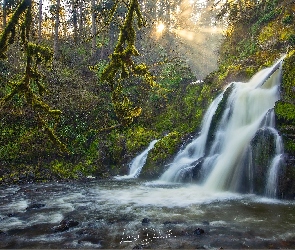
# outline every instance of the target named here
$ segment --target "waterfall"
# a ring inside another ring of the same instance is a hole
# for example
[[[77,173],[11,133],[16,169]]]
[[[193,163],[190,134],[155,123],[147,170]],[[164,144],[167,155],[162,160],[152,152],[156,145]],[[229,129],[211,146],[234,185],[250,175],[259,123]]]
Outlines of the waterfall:
[[[205,146],[206,141],[212,118],[217,108],[219,103],[222,99],[223,94],[221,94],[212,102],[205,115],[203,121],[202,129],[200,135],[195,139],[183,150],[178,153],[175,158],[173,162],[164,174],[160,177],[160,181],[173,181],[175,182],[180,181],[181,177],[185,174],[186,171],[190,171],[194,166],[194,163],[202,157],[204,156]]]
[[[283,145],[281,136],[278,133],[275,129],[271,128],[270,129],[275,137],[275,156],[272,161],[267,174],[267,179],[265,191],[265,194],[267,197],[274,198],[277,196],[278,176],[279,171],[281,163],[282,163],[283,149]]]
[[[154,146],[158,140],[153,140],[146,149],[134,158],[129,164],[129,174],[124,176],[117,176],[114,178],[119,179],[126,179],[137,178],[139,175],[146,161],[149,151],[154,148]]]
[[[253,192],[253,181],[254,177],[253,169],[255,164],[252,160],[252,154],[251,141],[259,129],[266,128],[276,131],[274,127],[274,116],[272,111],[275,104],[279,99],[279,85],[281,81],[281,68],[283,57],[271,67],[261,70],[252,77],[249,82],[235,82],[230,84],[223,93],[216,98],[210,106],[203,120],[200,134],[189,144],[183,150],[178,153],[169,167],[160,177],[160,181],[173,182],[179,182],[183,181],[184,173],[191,171],[202,161],[198,182],[200,182],[206,190],[219,191],[239,191],[242,182],[247,182],[248,192]],[[267,185],[272,186],[277,181],[275,177],[279,163],[278,155],[282,154],[282,147],[277,145],[276,153],[269,171]],[[273,193],[276,191],[266,191]]]

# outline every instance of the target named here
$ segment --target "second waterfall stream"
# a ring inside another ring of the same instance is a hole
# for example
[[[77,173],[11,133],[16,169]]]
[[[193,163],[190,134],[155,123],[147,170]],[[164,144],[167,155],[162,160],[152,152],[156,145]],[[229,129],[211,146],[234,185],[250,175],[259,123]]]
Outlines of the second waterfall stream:
[[[145,163],[149,152],[154,146],[158,140],[153,140],[146,149],[133,159],[129,164],[129,174],[127,175],[114,177],[117,179],[127,179],[136,178],[139,176],[142,169]]]

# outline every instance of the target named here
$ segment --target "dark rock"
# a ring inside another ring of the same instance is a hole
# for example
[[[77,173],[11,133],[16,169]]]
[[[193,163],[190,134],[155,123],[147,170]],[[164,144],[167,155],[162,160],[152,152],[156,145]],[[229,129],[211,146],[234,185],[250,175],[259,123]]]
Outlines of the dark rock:
[[[146,218],[145,218],[142,220],[142,224],[146,224],[150,223],[150,219]]]
[[[68,226],[71,227],[75,227],[79,225],[79,222],[77,221],[69,220],[67,223]]]
[[[200,228],[197,228],[194,232],[194,234],[200,235],[205,233],[206,232],[202,229]]]
[[[4,231],[0,230],[0,235],[7,235]]]
[[[69,227],[66,225],[59,225],[53,228],[54,230],[54,232],[63,232],[69,230]]]
[[[79,224],[79,222],[78,221],[70,220],[62,220],[59,225],[53,228],[54,232],[63,232],[69,230],[69,228],[78,226]]]
[[[101,243],[101,239],[97,239],[96,237],[92,236],[87,236],[79,240],[78,241],[79,245],[80,244],[84,242],[90,242],[92,244],[99,244]]]
[[[141,244],[139,244],[135,246],[131,249],[144,249],[145,245]]]
[[[34,204],[32,204],[26,208],[26,210],[39,209],[46,206],[44,205],[46,204],[42,204],[36,203]]]

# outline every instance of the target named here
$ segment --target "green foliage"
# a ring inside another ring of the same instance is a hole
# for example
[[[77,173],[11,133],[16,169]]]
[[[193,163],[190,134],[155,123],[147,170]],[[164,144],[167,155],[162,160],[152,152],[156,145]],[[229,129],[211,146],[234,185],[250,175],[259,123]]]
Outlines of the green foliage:
[[[286,14],[282,20],[282,22],[284,25],[288,25],[292,23],[294,19],[294,17],[293,13],[289,14]]]
[[[273,20],[280,14],[281,14],[281,9],[278,9],[274,8],[276,9],[271,9],[268,13],[268,11],[261,12],[261,15],[256,23],[252,26],[251,30],[253,34],[256,34],[263,25],[268,23]]]
[[[177,88],[180,83],[182,79],[181,77],[183,76],[177,72],[178,68],[177,65],[173,63],[165,63],[160,76],[161,81],[158,81],[158,84],[164,87],[164,88],[171,89]]]
[[[288,41],[290,45],[294,46],[295,44],[295,34],[289,34],[287,40]]]
[[[284,61],[283,70],[283,81],[282,86],[284,90],[283,95],[284,102],[285,101],[290,103],[294,103],[295,95],[294,89],[295,85],[294,81],[295,77],[295,70],[294,66],[295,60],[295,50],[291,50],[293,51],[290,51]]]
[[[162,161],[166,159],[175,153],[178,148],[180,143],[181,143],[181,134],[175,131],[173,132],[171,132],[165,136],[155,144],[155,146],[151,151],[149,158],[153,161],[155,162]]]
[[[78,179],[79,177],[91,175],[93,172],[88,164],[82,163],[74,164],[62,161],[55,160],[50,163],[49,168],[53,174],[55,174],[58,178],[63,179]]]
[[[89,67],[90,69],[91,70],[95,72],[99,79],[102,77],[102,73],[103,73],[108,64],[106,60],[102,60],[98,62],[95,66],[91,66]]]
[[[280,101],[276,103],[275,109],[276,115],[277,115],[279,119],[284,119],[285,121],[292,122],[295,126],[295,106],[294,104],[282,101]]]
[[[128,129],[126,139],[126,147],[127,151],[133,154],[140,151],[141,150],[145,147],[147,147],[147,144],[154,139],[158,138],[159,136],[156,131],[150,130],[147,129],[142,126],[136,126],[136,127]]]

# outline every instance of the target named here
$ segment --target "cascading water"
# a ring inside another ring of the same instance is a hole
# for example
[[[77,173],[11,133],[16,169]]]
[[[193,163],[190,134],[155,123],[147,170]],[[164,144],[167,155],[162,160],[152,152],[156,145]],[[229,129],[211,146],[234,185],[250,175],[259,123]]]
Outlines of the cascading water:
[[[274,124],[274,115],[271,116],[274,105],[279,98],[279,93],[278,88],[281,81],[281,68],[283,57],[271,67],[261,70],[247,83],[237,82],[230,84],[226,90],[219,96],[214,101],[209,108],[204,118],[200,135],[195,139],[184,149],[177,154],[174,160],[160,178],[160,181],[169,182],[179,182],[184,180],[185,173],[191,173],[197,164],[199,168],[198,180],[206,190],[217,191],[239,191],[241,183],[245,182],[245,174],[247,180],[248,192],[253,192],[253,169],[256,162],[252,162],[252,149],[251,142],[258,130],[267,128],[268,130],[275,131]],[[276,148],[272,166],[269,171],[268,184],[265,186],[273,186],[277,180],[274,176],[278,171],[278,167],[273,167],[279,165],[279,155],[282,155],[283,149],[276,142]],[[266,191],[267,196],[272,196],[276,191]],[[217,114],[219,105],[222,106],[222,113]],[[276,141],[281,139],[276,131],[277,138]]]
[[[265,190],[265,195],[268,197],[275,198],[277,195],[278,175],[279,169],[281,165],[283,158],[283,145],[281,137],[275,129],[271,128],[269,128],[274,136],[275,138],[275,156],[272,161],[268,171],[267,178],[267,182]]]
[[[213,101],[206,113],[204,118],[203,123],[202,129],[200,135],[194,140],[183,150],[178,153],[169,168],[160,178],[161,181],[168,181],[166,182],[172,181],[176,182],[181,180],[181,176],[187,171],[191,170],[195,166],[194,163],[202,157],[204,156],[205,148],[206,141],[212,118],[217,108],[219,103],[222,99],[222,93]]]
[[[137,178],[139,175],[145,163],[149,152],[154,146],[158,140],[153,140],[146,149],[137,156],[130,162],[129,167],[129,174],[124,176],[118,176],[114,178],[118,179],[126,179]]]

